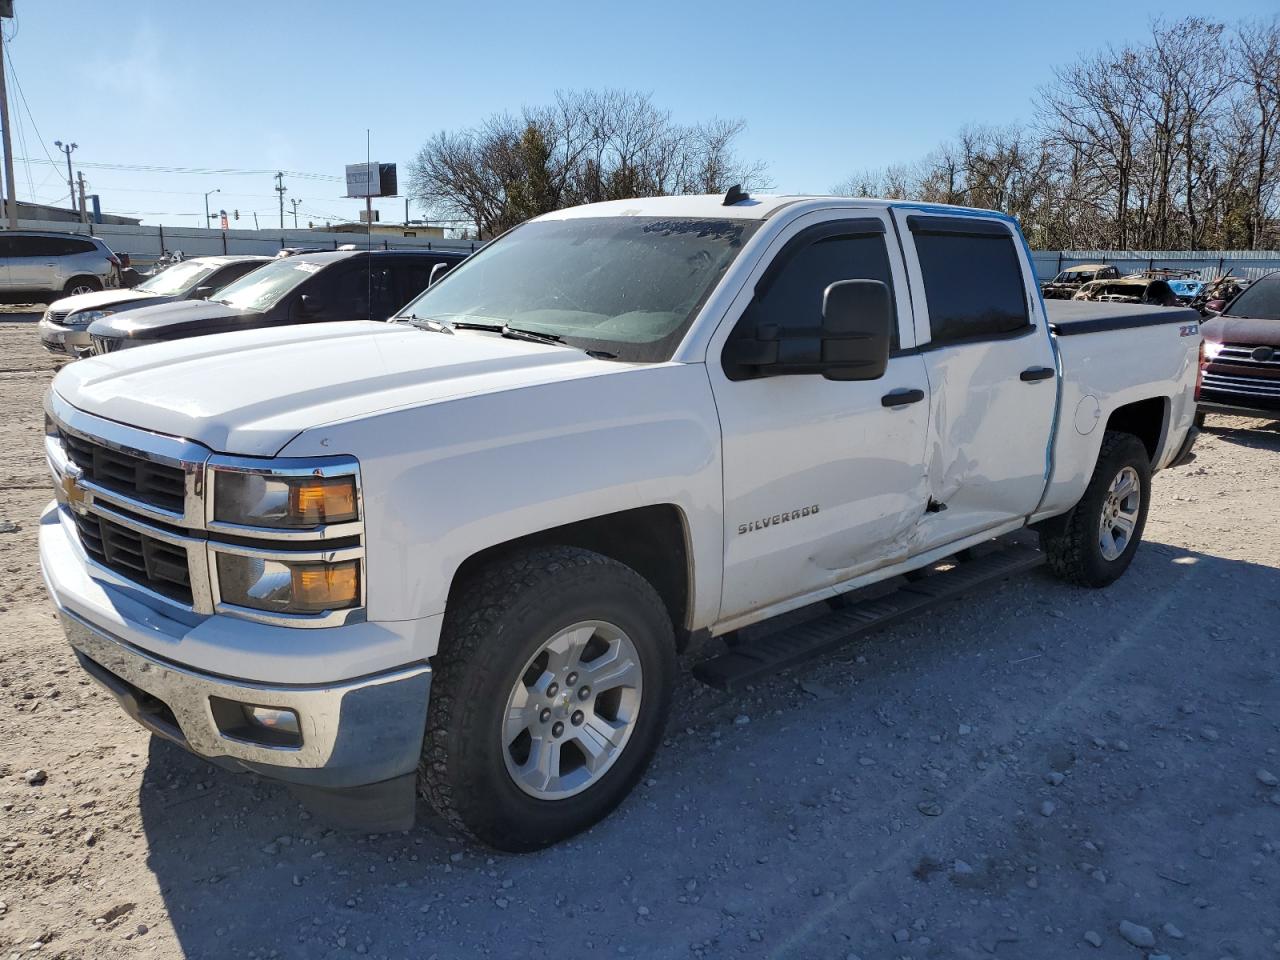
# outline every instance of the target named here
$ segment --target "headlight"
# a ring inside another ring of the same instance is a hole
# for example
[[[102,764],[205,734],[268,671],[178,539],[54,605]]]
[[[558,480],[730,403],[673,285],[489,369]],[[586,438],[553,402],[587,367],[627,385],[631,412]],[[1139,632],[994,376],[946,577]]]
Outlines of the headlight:
[[[222,602],[275,613],[306,614],[358,607],[360,602],[360,564],[356,559],[333,562],[319,562],[312,559],[296,562],[224,553],[217,554],[218,587]]]
[[[214,468],[214,521],[256,527],[283,529],[303,529],[359,520],[357,485],[354,473],[325,477],[320,470],[297,476],[259,472],[249,472]]]
[[[73,313],[67,316],[63,322],[67,327],[80,328],[85,327],[95,321],[111,315],[113,311],[101,310],[86,310]]]
[[[1205,340],[1203,344],[1203,356],[1206,361],[1211,361],[1217,358],[1223,349],[1223,343]]]

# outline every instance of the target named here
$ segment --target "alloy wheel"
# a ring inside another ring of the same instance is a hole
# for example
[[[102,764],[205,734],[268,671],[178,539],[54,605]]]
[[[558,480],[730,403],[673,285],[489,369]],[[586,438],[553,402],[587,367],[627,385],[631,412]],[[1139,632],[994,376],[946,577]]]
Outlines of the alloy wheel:
[[[603,621],[583,621],[562,629],[540,646],[521,671],[508,699],[502,725],[502,746],[507,772],[522,791],[538,799],[556,800],[574,796],[596,783],[620,757],[635,728],[642,695],[642,668],[635,644],[620,627]]]

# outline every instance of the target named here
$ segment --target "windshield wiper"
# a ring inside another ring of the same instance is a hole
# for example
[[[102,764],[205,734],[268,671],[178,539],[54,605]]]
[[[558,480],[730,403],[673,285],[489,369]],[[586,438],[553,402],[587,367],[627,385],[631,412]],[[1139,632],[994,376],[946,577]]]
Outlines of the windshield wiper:
[[[563,337],[548,333],[513,327],[505,323],[499,329],[503,338],[524,340],[534,342],[558,345],[564,345]]]
[[[458,321],[451,324],[452,329],[467,329],[498,333],[505,338],[552,345],[573,346],[565,342],[564,338],[558,335],[511,326],[507,323],[488,323],[469,321]],[[616,359],[617,355],[607,351],[578,348],[583,350],[587,355],[597,359]]]

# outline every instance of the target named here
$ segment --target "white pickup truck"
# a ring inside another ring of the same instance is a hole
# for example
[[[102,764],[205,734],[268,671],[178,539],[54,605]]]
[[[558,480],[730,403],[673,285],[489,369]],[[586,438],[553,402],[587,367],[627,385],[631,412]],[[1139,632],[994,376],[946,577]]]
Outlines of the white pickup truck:
[[[1187,458],[1192,441],[1200,336],[1192,310],[1069,303],[1048,315],[1018,225],[993,211],[830,197],[748,197],[735,189],[727,195],[609,202],[551,213],[505,234],[418,297],[392,322],[353,322],[223,334],[92,358],[61,371],[46,398],[46,450],[58,497],[42,516],[39,551],[48,588],[79,661],[147,728],[223,766],[282,780],[329,815],[376,830],[406,827],[419,792],[456,827],[500,849],[535,849],[589,827],[628,795],[661,739],[680,653],[692,637],[731,637],[749,624],[929,567],[1019,528],[1037,528],[1052,571],[1082,586],[1106,586],[1126,569],[1142,536],[1153,472]]]

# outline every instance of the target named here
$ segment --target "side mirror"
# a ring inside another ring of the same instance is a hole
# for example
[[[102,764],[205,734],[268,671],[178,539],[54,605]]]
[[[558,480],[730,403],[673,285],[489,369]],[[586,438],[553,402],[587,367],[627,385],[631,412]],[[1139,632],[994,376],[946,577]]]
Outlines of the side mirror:
[[[880,281],[849,280],[831,284],[825,292],[823,302],[822,349],[823,375],[830,380],[875,380],[883,376],[887,368],[894,317],[892,299],[887,285]]]
[[[208,299],[214,291],[214,287],[206,285],[202,286],[198,286],[194,291],[193,295],[195,299]]]
[[[315,316],[321,312],[323,305],[319,298],[312,294],[301,294],[298,298],[295,304],[294,311],[298,316],[305,318]]]
[[[824,291],[821,322],[818,327],[782,328],[772,323],[760,323],[749,336],[734,335],[726,345],[724,357],[727,376],[735,380],[763,376],[819,374],[830,380],[874,380],[883,376],[887,366],[894,319],[893,300],[885,283],[869,280],[848,280],[833,283]]]
[[[429,276],[428,287],[433,286],[437,281],[441,277],[450,270],[450,264],[443,262],[438,262],[432,266]]]

